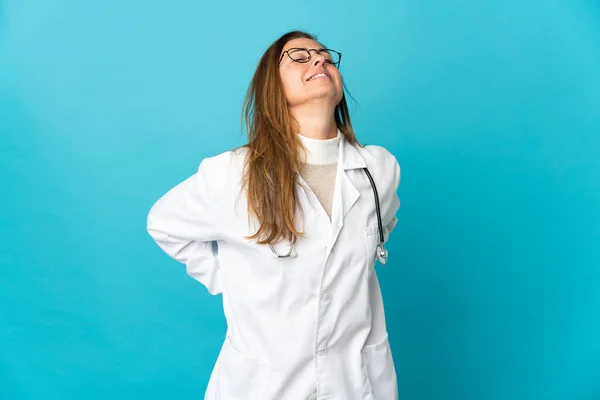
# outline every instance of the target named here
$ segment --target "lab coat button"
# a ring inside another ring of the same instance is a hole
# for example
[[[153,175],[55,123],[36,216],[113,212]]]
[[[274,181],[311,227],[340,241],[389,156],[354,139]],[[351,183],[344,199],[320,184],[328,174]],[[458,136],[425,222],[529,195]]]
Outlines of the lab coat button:
[[[325,356],[327,354],[327,350],[326,349],[322,349],[318,351],[318,355],[321,356]]]
[[[329,302],[331,301],[331,297],[332,297],[330,293],[326,292],[325,292],[322,297],[323,301],[325,302]]]

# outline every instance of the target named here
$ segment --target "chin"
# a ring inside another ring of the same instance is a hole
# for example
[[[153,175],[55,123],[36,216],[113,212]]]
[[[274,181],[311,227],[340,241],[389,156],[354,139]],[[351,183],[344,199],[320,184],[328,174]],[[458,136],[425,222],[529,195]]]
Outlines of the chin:
[[[323,88],[323,90],[317,90],[313,91],[309,94],[308,98],[315,99],[332,99],[330,100],[335,101],[339,102],[338,97],[341,101],[341,96],[339,95],[337,91],[333,90],[330,88]]]

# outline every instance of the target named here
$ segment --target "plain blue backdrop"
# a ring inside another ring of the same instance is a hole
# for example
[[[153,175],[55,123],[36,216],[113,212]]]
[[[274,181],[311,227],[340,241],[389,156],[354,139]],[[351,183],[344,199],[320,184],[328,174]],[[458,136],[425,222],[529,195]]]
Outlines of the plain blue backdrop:
[[[383,145],[396,155],[402,168],[400,221],[390,241],[390,263],[379,270],[402,400],[600,400],[600,3],[596,0],[467,1],[453,0],[252,2],[148,1],[2,0],[0,14],[0,400],[201,398],[226,330],[219,296],[214,297],[155,245],[145,231],[147,211],[160,195],[195,171],[201,159],[244,143],[240,125],[240,104],[257,62],[268,45],[287,30],[298,28],[313,32],[328,46],[344,53],[340,70],[356,102],[351,102],[354,125],[360,142]]]

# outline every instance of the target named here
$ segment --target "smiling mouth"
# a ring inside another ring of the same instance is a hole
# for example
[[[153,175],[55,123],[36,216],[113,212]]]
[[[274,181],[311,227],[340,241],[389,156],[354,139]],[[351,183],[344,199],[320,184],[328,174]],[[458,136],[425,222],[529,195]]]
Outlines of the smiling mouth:
[[[309,81],[320,78],[327,77],[329,77],[326,74],[322,73],[318,73],[312,76],[308,79],[306,80]]]

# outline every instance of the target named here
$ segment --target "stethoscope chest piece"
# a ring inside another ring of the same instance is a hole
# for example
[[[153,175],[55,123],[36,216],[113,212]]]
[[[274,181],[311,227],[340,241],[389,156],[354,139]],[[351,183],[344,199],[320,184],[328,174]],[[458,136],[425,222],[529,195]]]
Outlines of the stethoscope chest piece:
[[[382,265],[384,265],[387,263],[388,253],[387,249],[385,249],[383,244],[379,243],[377,247],[377,258]]]

